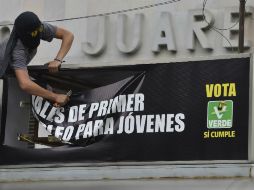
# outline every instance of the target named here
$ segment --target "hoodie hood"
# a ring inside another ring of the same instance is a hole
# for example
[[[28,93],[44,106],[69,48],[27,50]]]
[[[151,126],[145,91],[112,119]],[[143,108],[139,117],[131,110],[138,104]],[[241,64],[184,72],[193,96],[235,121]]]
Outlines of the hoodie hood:
[[[40,39],[42,30],[43,30],[41,21],[40,20],[37,15],[31,12],[24,12],[17,17],[14,23],[14,25],[16,32],[17,37],[21,40],[24,45],[25,46],[30,49],[34,49],[38,47],[40,43]]]

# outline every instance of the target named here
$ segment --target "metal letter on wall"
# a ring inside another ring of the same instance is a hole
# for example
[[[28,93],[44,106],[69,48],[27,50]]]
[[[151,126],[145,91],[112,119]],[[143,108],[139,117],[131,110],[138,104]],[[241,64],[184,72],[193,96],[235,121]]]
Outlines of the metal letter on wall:
[[[214,19],[211,13],[206,10],[205,13],[206,22],[204,19],[204,17],[202,11],[203,10],[191,10],[193,11],[189,11],[189,19],[186,32],[186,45],[187,49],[191,50],[195,50],[195,34],[202,47],[203,48],[211,50],[213,49],[212,46],[207,37],[205,34],[205,30],[209,29],[212,24],[213,24],[214,20]]]
[[[238,42],[239,24],[239,8],[237,7],[233,7],[229,8],[226,8],[225,11],[224,24],[223,29],[224,27],[223,34],[226,37],[224,38],[223,39],[223,47],[224,47],[230,50],[233,48],[237,48],[238,46]],[[245,13],[245,17],[252,15],[254,10],[252,7],[246,7]],[[245,48],[249,48],[251,46],[251,42],[249,40],[245,40],[244,42],[244,46]]]
[[[5,22],[0,22],[0,25],[5,25],[6,23],[6,26],[4,26],[0,27],[0,42],[7,38],[10,34],[10,29],[7,24],[7,23],[11,23],[10,22],[4,21]]]
[[[104,16],[103,17],[95,18],[97,22],[95,23],[88,22],[90,21],[94,21],[93,19],[89,19],[88,21],[87,35],[86,40],[86,41],[82,43],[82,49],[86,54],[93,55],[98,55],[102,53],[105,49],[106,47],[106,43],[107,25],[108,16]]]
[[[160,16],[159,22],[156,28],[155,29],[154,41],[152,47],[152,51],[156,53],[159,52],[160,48],[160,46],[166,46],[168,51],[176,51],[176,44],[174,35],[173,30],[171,19],[171,14],[168,12],[162,12]]]
[[[125,14],[120,14],[119,16],[118,14],[117,27],[116,44],[119,50],[124,53],[133,53],[137,51],[140,48],[141,42],[142,24],[144,16],[143,14],[135,14],[135,16],[133,24],[133,31],[131,35],[127,36],[127,34],[126,34],[129,29],[127,21],[128,20],[128,16]],[[132,36],[132,39],[129,38],[129,36]]]

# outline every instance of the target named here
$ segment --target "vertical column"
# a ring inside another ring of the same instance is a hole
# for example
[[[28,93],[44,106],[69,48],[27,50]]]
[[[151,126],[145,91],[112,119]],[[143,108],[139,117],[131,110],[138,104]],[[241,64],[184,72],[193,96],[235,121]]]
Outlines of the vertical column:
[[[254,162],[254,119],[253,115],[254,105],[254,76],[253,78],[254,70],[254,66],[253,68],[254,61],[253,56],[254,54],[251,55],[250,64],[250,83],[249,106],[249,134],[248,139],[249,137],[248,148],[248,153],[249,161]]]

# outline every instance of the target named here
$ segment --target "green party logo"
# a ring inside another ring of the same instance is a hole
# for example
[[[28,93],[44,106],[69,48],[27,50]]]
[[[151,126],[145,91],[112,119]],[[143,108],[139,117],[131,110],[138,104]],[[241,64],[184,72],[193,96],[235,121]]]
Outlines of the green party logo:
[[[224,128],[231,128],[233,123],[233,101],[231,100],[225,100],[223,101],[210,101],[208,102],[207,113],[207,128],[211,129]]]

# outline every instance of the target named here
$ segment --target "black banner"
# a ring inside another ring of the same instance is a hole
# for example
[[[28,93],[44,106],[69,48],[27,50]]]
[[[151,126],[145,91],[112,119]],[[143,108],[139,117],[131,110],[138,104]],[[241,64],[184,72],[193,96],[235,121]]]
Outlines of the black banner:
[[[249,58],[232,59],[175,63],[154,64],[90,69],[64,70],[57,74],[39,73],[33,72],[34,78],[42,85],[57,92],[73,91],[70,102],[62,108],[56,108],[48,101],[32,95],[32,108],[35,116],[44,128],[65,145],[63,149],[56,148],[41,150],[27,150],[26,154],[32,156],[34,160],[43,160],[39,155],[43,155],[44,161],[84,161],[88,160],[107,161],[168,161],[203,160],[248,160],[248,128],[249,106]],[[27,156],[21,156],[27,159],[31,162],[31,158]]]

